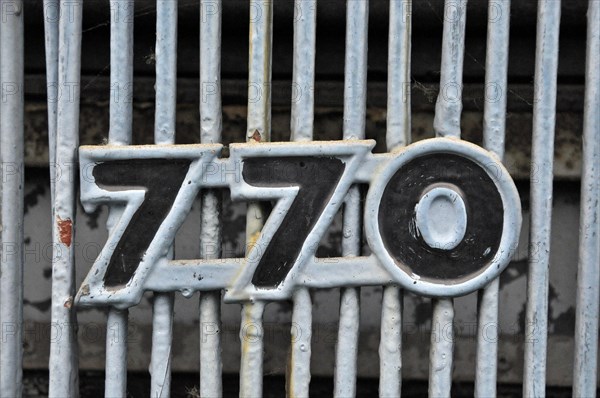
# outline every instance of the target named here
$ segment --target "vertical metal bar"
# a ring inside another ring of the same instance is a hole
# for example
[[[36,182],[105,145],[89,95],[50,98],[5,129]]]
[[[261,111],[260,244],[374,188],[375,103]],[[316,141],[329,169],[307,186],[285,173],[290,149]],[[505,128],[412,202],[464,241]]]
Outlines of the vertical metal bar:
[[[272,0],[250,0],[249,61],[248,98],[247,133],[247,141],[259,142],[270,141],[271,115],[271,70],[272,56],[271,52],[272,46],[272,22],[273,4]]]
[[[581,195],[579,259],[577,279],[577,302],[575,336],[575,349],[573,397],[592,397],[596,396],[598,347],[598,323],[600,292],[600,207],[600,111],[600,70],[598,66],[600,62],[600,1],[590,0],[588,12],[585,103],[584,109],[583,156],[583,166],[581,186]]]
[[[156,88],[155,137],[155,144],[173,144],[175,140],[176,96],[177,61],[177,18],[178,0],[157,0],[156,43]]]
[[[387,125],[386,143],[388,151],[410,144],[411,122],[411,64],[412,0],[391,0],[390,5],[388,51]]]
[[[200,9],[200,104],[200,138],[202,143],[221,143],[222,121],[220,79],[221,51],[221,1],[207,0],[201,0]],[[200,395],[204,397],[217,397],[222,396],[222,355],[220,334],[221,324],[221,291],[201,292],[199,304],[200,332]],[[200,241],[200,257],[204,259],[220,258],[221,252],[221,228],[220,224],[221,202],[217,191],[207,190],[202,192],[201,228]]]
[[[410,144],[411,132],[411,78],[410,74],[411,58],[411,22],[412,1],[400,0],[390,0],[388,55],[388,76],[387,121],[386,142],[388,151]],[[379,393],[380,397],[399,397],[401,393],[402,345],[402,326],[403,292],[398,286],[385,286],[383,290],[379,353],[380,361],[380,370]]]
[[[523,395],[541,397],[545,396],[548,300],[550,238],[552,207],[553,159],[554,149],[555,120],[560,12],[561,2],[557,0],[541,0],[538,5],[535,74],[534,88],[535,96],[533,116],[532,163],[531,186],[531,211],[529,261],[525,334],[525,358]]]
[[[385,286],[383,291],[380,342],[379,348],[380,366],[379,397],[400,397],[401,391],[401,384],[402,356],[401,352],[402,344],[402,321],[403,299],[403,292],[398,286]]]
[[[204,396],[209,397],[213,396],[218,397],[222,396],[222,353],[220,336],[221,330],[221,291],[207,292],[200,295],[200,362],[200,396]]]
[[[344,93],[343,130],[344,139],[359,139],[365,137],[366,111],[367,67],[368,10],[369,6],[369,0],[352,0],[347,2],[346,27],[345,50]]]
[[[249,66],[248,97],[247,141],[252,142],[270,141],[271,117],[271,84],[273,0],[250,0]],[[240,337],[242,346],[241,351],[240,382],[240,397],[251,397],[262,396],[263,374],[263,337],[262,318],[265,304],[261,302],[248,302],[243,304]],[[264,224],[266,215],[260,203],[250,202],[247,209],[246,239],[248,252],[255,243]]]
[[[111,87],[109,121],[109,145],[130,145],[132,140],[132,118],[133,72],[133,0],[112,0],[110,5],[111,9],[110,40],[111,61],[110,76]],[[107,323],[105,385],[105,397],[125,396],[127,391],[127,362],[128,310],[120,310],[111,307],[108,312]],[[122,209],[112,209],[107,222],[107,227],[110,232],[122,214]]]
[[[128,332],[128,310],[119,310],[114,308],[110,308],[108,313],[107,320],[106,353],[105,386],[105,397],[114,397],[127,396],[127,354]]]
[[[200,17],[200,90],[201,96],[200,100],[201,138],[201,143],[221,143],[222,125],[221,94],[221,25],[221,0],[201,0]]]
[[[430,344],[429,392],[429,397],[450,397],[450,393],[452,381],[453,352],[454,340],[453,328],[454,316],[454,307],[452,299],[439,299],[434,302],[432,321],[432,330]]]
[[[61,325],[61,339],[51,339],[50,346],[49,379],[49,397],[78,396],[78,364],[76,330],[76,313],[73,307],[73,300],[75,292],[75,272],[73,236],[73,227],[75,220],[75,192],[79,121],[79,100],[81,57],[81,26],[83,5],[81,1],[60,1],[58,82],[59,92],[57,111],[56,152],[57,177],[60,168],[60,178],[55,178],[55,197],[53,231],[52,302],[51,317],[53,325]]]
[[[151,397],[170,397],[171,365],[172,330],[173,322],[173,307],[174,297],[172,293],[158,293],[154,295],[153,310],[153,321],[152,348],[150,369],[151,377]]]
[[[467,0],[458,1],[446,0],[444,6],[444,19],[440,87],[435,109],[434,124],[435,133],[437,137],[450,136],[460,138],[461,133],[460,126],[462,107],[462,80]],[[433,304],[432,329],[438,328],[438,333],[432,333],[430,351],[429,386],[429,395],[437,397],[450,397],[452,381],[452,370],[454,341],[453,330],[454,313],[453,300],[448,298],[435,300]]]
[[[292,85],[291,122],[291,140],[296,141],[309,141],[313,139],[314,102],[315,60],[316,52],[316,17],[317,7],[316,0],[295,0],[293,59],[294,63]]]
[[[241,348],[242,357],[240,367],[240,398],[262,397],[263,383],[262,384],[263,372],[263,361],[264,333],[262,319],[264,311],[265,303],[258,300],[257,302],[244,304],[242,308],[242,315],[240,332]]]
[[[295,0],[294,28],[293,69],[291,115],[291,140],[296,141],[309,141],[313,139],[315,62],[316,50],[316,0]],[[312,302],[310,291],[304,288],[300,288],[294,293],[291,335],[291,345],[286,387],[288,397],[308,397],[311,375],[310,371],[311,349],[312,314]]]
[[[45,53],[46,61],[47,96],[48,116],[48,136],[51,197],[51,204],[54,204],[55,168],[55,164],[57,116],[58,90],[58,40],[59,0],[44,0]]]
[[[484,109],[483,133],[484,137],[484,147],[497,155],[500,160],[504,159],[505,126],[507,83],[509,30],[510,22],[510,0],[499,2],[489,0],[488,9],[488,27],[485,86],[486,98]],[[475,397],[496,397],[498,328],[498,303],[499,279],[495,279],[486,287],[478,293],[478,314],[477,353],[475,383]]]
[[[460,125],[460,120],[462,108],[462,77],[464,54],[464,41],[465,33],[467,0],[446,0],[444,6],[444,18],[442,52],[440,80],[440,89],[435,107],[434,128],[437,136],[451,136],[459,138],[461,134]]]
[[[505,133],[507,90],[507,80],[509,45],[510,17],[510,0],[489,1],[488,8],[488,31],[486,56],[485,97],[483,128],[484,147],[488,150],[494,152],[502,161],[505,150]]]
[[[2,251],[0,285],[0,317],[2,324],[2,340],[0,344],[0,396],[20,396],[22,389],[22,361],[23,351],[22,333],[23,311],[23,234],[24,136],[24,96],[23,92],[24,54],[23,29],[24,22],[22,1],[2,3],[2,20],[0,24],[0,77],[2,85],[2,100],[0,104],[0,155],[2,163],[2,192],[1,203]]]
[[[312,313],[312,301],[309,289],[304,288],[300,288],[294,292],[293,299],[293,306],[291,336],[291,346],[286,387],[288,397],[309,397],[309,389],[311,377],[310,367],[311,355]]]
[[[360,139],[365,137],[366,112],[367,66],[368,10],[369,6],[368,0],[347,0],[345,51],[344,92],[343,139]],[[360,288],[343,288],[340,293],[340,314],[334,376],[334,397],[354,397],[356,393],[356,381],[360,312]],[[362,235],[361,226],[361,216],[360,191],[358,186],[353,186],[349,190],[345,200],[343,215],[343,225],[342,256],[360,256],[361,239]]]
[[[156,86],[155,143],[163,145],[174,144],[175,140],[177,56],[177,16],[178,2],[174,0],[157,0],[156,47]],[[171,357],[174,297],[174,293],[155,293],[153,304],[153,328],[151,362],[150,366],[151,380],[151,397],[170,397],[171,369]]]
[[[109,141],[111,145],[131,145],[132,129],[132,106],[133,84],[133,14],[134,0],[111,0],[110,47],[110,80],[111,84],[109,122]]]

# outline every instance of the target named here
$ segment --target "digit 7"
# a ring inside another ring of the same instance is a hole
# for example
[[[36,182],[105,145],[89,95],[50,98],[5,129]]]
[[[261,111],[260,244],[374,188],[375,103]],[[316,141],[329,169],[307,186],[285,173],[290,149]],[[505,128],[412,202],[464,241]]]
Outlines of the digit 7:
[[[263,253],[252,277],[252,284],[258,288],[276,288],[286,277],[300,255],[305,241],[314,228],[316,223],[328,204],[340,180],[345,168],[345,163],[338,158],[330,157],[301,156],[289,157],[258,157],[245,159],[242,175],[246,183],[253,186],[270,188],[299,186],[299,190],[273,237],[268,243]]]

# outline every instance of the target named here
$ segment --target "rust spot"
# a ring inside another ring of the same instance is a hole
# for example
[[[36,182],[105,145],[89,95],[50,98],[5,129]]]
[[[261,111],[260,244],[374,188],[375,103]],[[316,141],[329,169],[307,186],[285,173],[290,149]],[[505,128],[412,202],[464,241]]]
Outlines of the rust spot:
[[[70,309],[72,306],[73,301],[73,297],[70,296],[65,302],[63,306],[66,308]]]
[[[72,221],[69,219],[64,219],[64,220],[57,216],[57,224],[59,232],[60,241],[68,247],[70,247],[72,240]]]
[[[261,136],[260,132],[257,130],[255,130],[251,138],[255,141],[258,142],[260,142],[262,137]]]

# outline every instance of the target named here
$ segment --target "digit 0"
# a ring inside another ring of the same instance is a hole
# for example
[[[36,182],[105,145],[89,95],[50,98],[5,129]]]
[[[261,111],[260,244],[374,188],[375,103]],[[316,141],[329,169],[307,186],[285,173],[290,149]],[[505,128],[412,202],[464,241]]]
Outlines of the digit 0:
[[[388,163],[371,185],[367,198],[365,225],[368,241],[375,254],[399,284],[420,294],[431,296],[454,296],[464,294],[484,286],[505,268],[516,246],[521,224],[520,200],[514,183],[500,161],[490,153],[472,144],[456,140],[439,139],[425,140],[407,147]]]

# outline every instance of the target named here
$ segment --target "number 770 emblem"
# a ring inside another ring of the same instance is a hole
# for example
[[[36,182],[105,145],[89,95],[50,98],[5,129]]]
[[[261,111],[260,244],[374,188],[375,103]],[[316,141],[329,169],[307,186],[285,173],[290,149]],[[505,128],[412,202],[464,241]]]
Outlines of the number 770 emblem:
[[[449,138],[438,138],[418,142],[393,153],[373,154],[374,140],[292,143],[231,144],[228,158],[221,157],[222,145],[118,146],[80,147],[81,200],[87,212],[104,203],[117,219],[105,245],[80,288],[77,298],[79,304],[127,307],[138,303],[144,291],[180,291],[187,295],[198,290],[226,290],[225,300],[238,301],[258,299],[275,300],[287,299],[298,286],[325,288],[329,287],[396,284],[420,294],[431,296],[454,296],[466,294],[485,285],[505,268],[516,248],[521,224],[521,213],[518,193],[507,171],[492,154],[472,144]],[[260,234],[244,259],[169,260],[169,252],[176,234],[200,191],[208,188],[228,188],[234,201],[274,201],[275,205]],[[369,256],[343,257],[321,261],[314,256],[320,240],[344,201],[347,191],[354,184],[369,184],[364,210],[365,237],[371,251]]]

